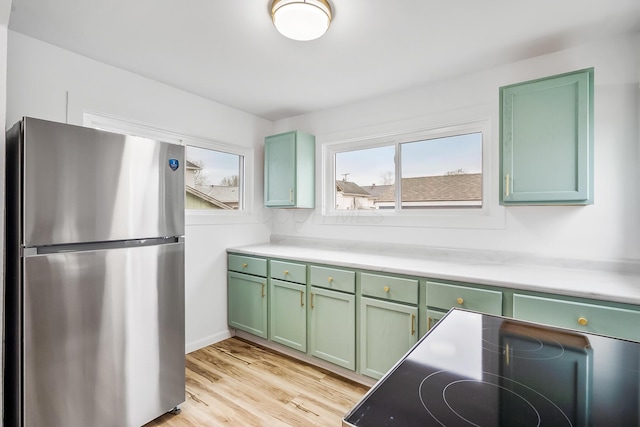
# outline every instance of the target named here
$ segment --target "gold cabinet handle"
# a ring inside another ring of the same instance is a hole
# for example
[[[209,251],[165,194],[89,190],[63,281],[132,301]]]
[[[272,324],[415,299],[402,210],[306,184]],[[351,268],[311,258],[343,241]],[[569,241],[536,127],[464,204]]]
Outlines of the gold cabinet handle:
[[[247,263],[243,263],[242,266],[244,268],[245,268],[249,265]]]
[[[333,277],[329,276],[328,278],[328,282],[330,283],[334,281]]]
[[[505,193],[506,197],[508,197],[510,193],[510,176],[508,173],[505,178],[506,182],[506,186]]]
[[[289,271],[288,270],[284,270],[284,274],[285,276],[289,274]]]
[[[583,317],[579,317],[578,319],[578,323],[583,326],[586,326],[588,324],[588,320],[587,319]]]
[[[384,290],[385,293],[388,293],[390,291],[390,287],[388,286],[384,286],[383,290]]]
[[[413,313],[411,316],[411,334],[412,336],[415,335],[415,316]]]
[[[461,305],[464,303],[464,299],[460,297],[459,296],[456,300],[457,303]]]
[[[311,293],[311,309],[315,308],[314,307],[314,295],[315,294]]]
[[[432,317],[428,317],[428,321],[427,330],[430,330],[432,326]]]
[[[300,291],[300,303],[301,307],[304,307],[304,291]]]
[[[265,284],[263,283],[261,283],[261,295],[263,299],[265,296]]]

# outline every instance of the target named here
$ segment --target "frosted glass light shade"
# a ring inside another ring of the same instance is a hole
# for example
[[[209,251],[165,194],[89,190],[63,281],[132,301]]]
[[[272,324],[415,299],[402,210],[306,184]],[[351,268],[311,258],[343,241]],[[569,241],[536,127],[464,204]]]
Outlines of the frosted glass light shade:
[[[272,7],[272,20],[277,30],[286,37],[294,40],[305,41],[316,39],[323,35],[329,27],[331,20],[331,9],[329,3],[325,0],[274,0]]]

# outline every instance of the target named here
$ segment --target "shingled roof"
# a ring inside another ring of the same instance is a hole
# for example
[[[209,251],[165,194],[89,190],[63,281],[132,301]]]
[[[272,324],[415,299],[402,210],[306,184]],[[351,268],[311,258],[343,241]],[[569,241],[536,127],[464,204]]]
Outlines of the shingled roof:
[[[386,193],[388,191],[392,191],[392,195],[394,190],[394,185],[374,185],[376,184],[369,186],[363,186],[362,188],[375,198],[377,198],[381,195]]]
[[[342,192],[346,196],[352,196],[371,197],[371,194],[357,184],[352,182],[341,180],[337,180],[336,184],[338,191]]]
[[[203,200],[213,206],[220,209],[229,210],[233,210],[233,207],[226,204],[192,187],[187,185],[186,188],[186,192],[198,198]]]
[[[208,196],[224,203],[229,204],[238,203],[239,199],[239,192],[237,186],[231,186],[205,185],[196,184],[195,188],[202,193],[206,194]]]
[[[431,176],[402,179],[402,200],[405,202],[426,202],[449,201],[482,201],[482,174],[459,174],[457,175]],[[391,185],[377,197],[376,202],[390,201],[394,201],[395,197],[395,185]]]
[[[187,169],[196,170],[202,169],[201,167],[189,160],[186,160],[186,167]]]

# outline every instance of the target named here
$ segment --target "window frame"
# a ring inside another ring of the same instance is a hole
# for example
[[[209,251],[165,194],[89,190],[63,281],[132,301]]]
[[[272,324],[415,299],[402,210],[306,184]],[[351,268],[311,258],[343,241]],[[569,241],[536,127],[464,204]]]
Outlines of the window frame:
[[[322,189],[323,206],[321,214],[325,222],[352,224],[361,224],[381,223],[392,225],[469,228],[499,228],[503,222],[499,217],[496,221],[495,209],[492,209],[494,194],[491,187],[492,169],[491,127],[489,118],[436,126],[424,126],[406,130],[399,130],[350,138],[338,138],[328,141],[322,141],[323,182]],[[336,172],[335,157],[337,153],[393,145],[395,150],[394,161],[395,166],[394,177],[396,183],[400,183],[401,171],[400,144],[404,143],[461,135],[472,133],[482,133],[482,206],[473,208],[449,206],[445,207],[426,207],[422,209],[401,209],[401,185],[396,185],[395,201],[397,205],[392,209],[352,210],[339,210],[335,208],[336,192]],[[485,221],[461,221],[455,218],[491,217],[495,220]],[[416,221],[405,221],[406,224],[399,222],[416,217]],[[393,218],[400,219],[394,222]]]
[[[217,148],[212,148],[213,144],[205,141],[186,140],[184,145],[185,147],[185,161],[186,159],[186,148],[191,147],[209,150],[232,155],[236,155],[241,159],[238,170],[239,177],[238,196],[239,197],[238,204],[238,209],[227,210],[225,209],[187,209],[185,206],[185,213],[188,213],[192,215],[204,213],[221,214],[229,214],[233,212],[244,212],[246,204],[245,195],[246,180],[245,167],[246,159],[244,155]]]
[[[222,209],[185,209],[186,224],[202,224],[211,223],[215,217],[242,217],[251,214],[253,207],[253,187],[247,177],[247,170],[253,170],[254,156],[254,150],[231,145],[215,141],[175,132],[155,127],[150,125],[100,113],[86,112],[83,115],[83,126],[159,140],[184,146],[189,146],[217,151],[240,156],[243,160],[239,166],[240,181],[239,190],[239,209],[228,210]]]

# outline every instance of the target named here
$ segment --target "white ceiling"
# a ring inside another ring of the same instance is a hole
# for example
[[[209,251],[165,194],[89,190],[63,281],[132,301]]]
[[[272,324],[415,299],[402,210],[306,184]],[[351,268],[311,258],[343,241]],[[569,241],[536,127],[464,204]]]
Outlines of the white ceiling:
[[[327,34],[314,42],[296,42],[281,36],[271,24],[269,9],[271,0],[13,0],[9,28],[13,30],[94,59],[147,77],[270,120],[276,120],[411,88],[428,82],[554,51],[612,34],[640,31],[640,0],[331,0],[335,18]]]

